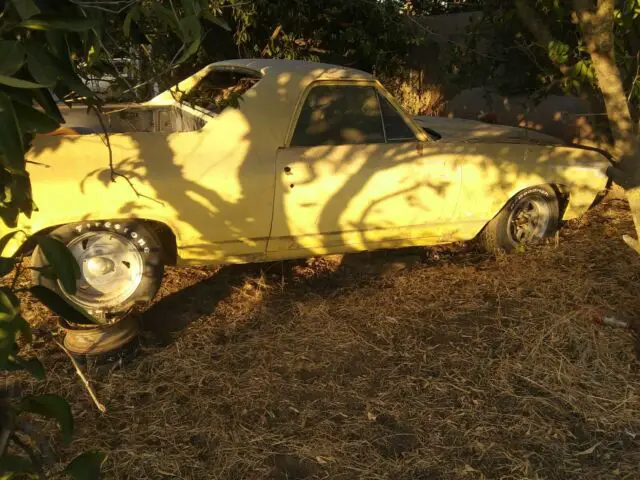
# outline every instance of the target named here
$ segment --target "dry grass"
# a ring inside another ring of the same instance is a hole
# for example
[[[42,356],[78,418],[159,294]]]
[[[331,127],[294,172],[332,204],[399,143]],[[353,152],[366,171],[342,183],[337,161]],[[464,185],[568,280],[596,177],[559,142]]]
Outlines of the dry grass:
[[[597,309],[634,316],[640,309],[640,260],[619,238],[633,229],[624,202],[612,199],[564,230],[559,244],[508,256],[484,256],[467,247],[427,250],[419,265],[374,276],[324,260],[251,267],[170,270],[159,302],[143,319],[147,327],[140,357],[124,368],[111,371],[88,368],[99,396],[109,409],[105,416],[97,413],[64,357],[48,344],[37,347],[49,371],[47,382],[26,387],[63,393],[71,399],[77,423],[77,437],[62,457],[90,447],[107,451],[106,479],[300,479],[305,478],[434,479],[531,478],[564,479],[638,478],[640,459],[640,376],[631,332],[596,325],[589,317]],[[33,304],[31,318],[43,318],[44,310]],[[379,263],[384,253],[367,260]]]
[[[408,113],[415,115],[428,115],[435,116],[439,115],[444,111],[445,101],[445,95],[442,85],[436,84],[423,84],[418,72],[408,71],[401,75],[397,75],[388,78],[384,77],[380,79],[383,84],[389,91],[400,103]]]

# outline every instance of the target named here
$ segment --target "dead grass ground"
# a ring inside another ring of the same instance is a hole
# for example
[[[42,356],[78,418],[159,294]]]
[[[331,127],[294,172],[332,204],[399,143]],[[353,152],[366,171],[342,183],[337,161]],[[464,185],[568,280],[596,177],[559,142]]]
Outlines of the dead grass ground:
[[[640,259],[619,238],[633,229],[624,201],[612,199],[564,229],[559,244],[508,256],[485,256],[468,247],[426,250],[418,264],[399,271],[399,267],[374,269],[378,274],[353,266],[337,268],[330,260],[220,269],[170,269],[158,303],[143,318],[146,328],[141,356],[124,368],[111,371],[88,368],[99,397],[109,408],[107,415],[98,414],[63,355],[47,344],[36,347],[48,370],[47,382],[27,384],[27,389],[62,393],[71,400],[78,431],[70,448],[61,451],[63,458],[88,447],[108,452],[105,476],[110,479],[352,479],[446,479],[519,478],[573,479],[640,478],[640,375],[631,332],[595,325],[590,315],[600,309],[634,317],[640,310]],[[28,313],[34,324],[41,322],[47,313],[34,303]],[[363,262],[377,264],[385,253]]]

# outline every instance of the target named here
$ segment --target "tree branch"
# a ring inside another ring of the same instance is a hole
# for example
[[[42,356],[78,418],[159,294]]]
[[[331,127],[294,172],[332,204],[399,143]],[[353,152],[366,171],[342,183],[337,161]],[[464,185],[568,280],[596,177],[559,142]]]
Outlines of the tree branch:
[[[113,160],[113,153],[110,141],[110,136],[100,109],[98,106],[93,105],[88,107],[95,112],[104,134],[104,141],[109,153],[109,159],[110,179],[112,183],[115,183],[118,177],[122,178],[126,181],[138,198],[145,198],[164,206],[163,202],[141,193],[137,190],[130,179],[126,175],[115,170]]]
[[[536,40],[536,44],[542,48],[548,54],[549,45],[554,39],[548,27],[541,21],[536,12],[529,2],[526,0],[514,0],[517,14],[524,25],[530,32]],[[556,66],[563,76],[567,76],[571,67],[561,64]]]
[[[75,369],[77,374],[81,380],[85,388],[86,389],[95,405],[101,413],[106,413],[107,409],[105,405],[100,402],[86,377],[84,375],[80,367],[67,348],[51,336],[52,341],[67,355]]]

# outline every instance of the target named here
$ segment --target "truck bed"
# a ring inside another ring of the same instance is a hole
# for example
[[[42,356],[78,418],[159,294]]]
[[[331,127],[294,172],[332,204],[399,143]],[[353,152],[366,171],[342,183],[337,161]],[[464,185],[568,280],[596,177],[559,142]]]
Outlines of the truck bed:
[[[195,131],[203,127],[204,121],[200,118],[176,106],[157,106],[133,104],[111,104],[103,107],[103,118],[108,133],[149,132],[167,133]],[[71,107],[63,106],[59,109],[66,121],[63,127],[64,133],[87,134],[103,132],[103,128],[95,112],[81,105]]]

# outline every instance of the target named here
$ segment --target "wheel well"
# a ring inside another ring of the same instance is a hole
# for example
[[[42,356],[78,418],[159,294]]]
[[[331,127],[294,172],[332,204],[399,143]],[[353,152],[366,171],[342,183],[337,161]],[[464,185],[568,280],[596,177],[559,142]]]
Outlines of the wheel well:
[[[151,226],[155,234],[163,247],[163,259],[165,265],[176,265],[178,260],[177,249],[177,240],[175,234],[169,226],[161,222],[155,221],[147,220],[143,222]]]
[[[153,232],[157,237],[163,248],[163,260],[165,265],[176,265],[178,260],[177,255],[177,242],[176,237],[171,228],[162,222],[150,220],[140,219],[140,222],[150,226]],[[46,235],[52,232],[58,228],[64,226],[63,224],[45,228],[35,233],[28,238],[18,250],[17,255],[27,255],[32,253],[36,245],[35,237],[39,235]]]

